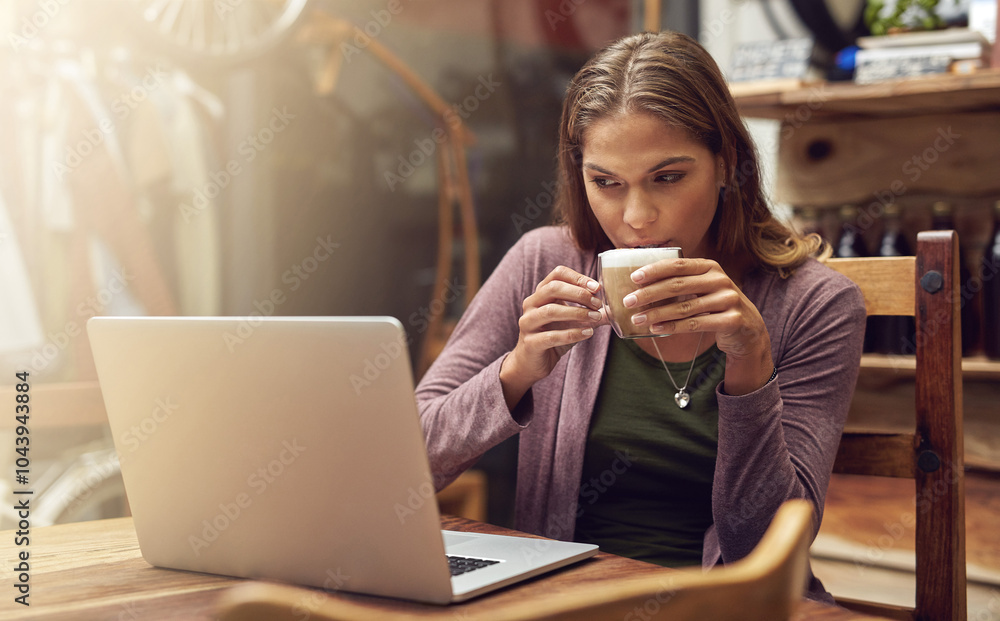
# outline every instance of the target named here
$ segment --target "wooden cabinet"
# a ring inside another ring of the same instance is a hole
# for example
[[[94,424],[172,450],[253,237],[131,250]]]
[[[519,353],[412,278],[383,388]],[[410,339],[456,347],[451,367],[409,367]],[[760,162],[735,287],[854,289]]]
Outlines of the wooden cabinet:
[[[734,84],[731,89],[744,116],[781,121],[774,200],[826,214],[826,238],[834,241],[837,208],[847,203],[859,207],[859,222],[871,249],[881,233],[881,216],[887,203],[894,202],[902,207],[904,229],[914,237],[918,230],[930,228],[930,205],[936,201],[947,201],[954,206],[956,226],[974,276],[992,227],[992,204],[1000,198],[1000,68],[969,75],[943,75],[872,84],[779,82],[768,84]],[[1000,362],[974,356],[963,359],[968,464],[1000,469],[1000,367]],[[892,405],[913,390],[913,361],[910,357],[866,355],[851,418],[892,428],[901,423]],[[986,271],[983,277],[996,278],[1000,273]],[[996,316],[983,321],[1000,321]]]

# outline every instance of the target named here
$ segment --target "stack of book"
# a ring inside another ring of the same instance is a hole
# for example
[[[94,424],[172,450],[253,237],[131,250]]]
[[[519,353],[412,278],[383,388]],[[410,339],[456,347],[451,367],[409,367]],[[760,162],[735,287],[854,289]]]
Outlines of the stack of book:
[[[911,32],[859,38],[855,61],[855,83],[865,83],[930,74],[953,72],[967,73],[988,65],[991,48],[989,41],[979,32],[965,28],[951,28],[942,30]]]

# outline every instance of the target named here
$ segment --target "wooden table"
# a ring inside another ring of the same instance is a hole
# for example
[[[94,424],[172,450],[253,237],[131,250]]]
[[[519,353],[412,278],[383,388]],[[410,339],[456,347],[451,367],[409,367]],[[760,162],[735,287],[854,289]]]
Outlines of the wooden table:
[[[219,576],[155,568],[141,558],[131,518],[119,518],[32,529],[30,544],[30,608],[16,604],[12,558],[25,547],[15,548],[13,531],[0,532],[3,562],[0,572],[0,619],[37,619],[77,621],[91,619],[126,621],[164,619],[213,620],[216,603],[224,591],[248,581]],[[533,597],[544,597],[568,585],[629,575],[668,571],[658,566],[600,552],[596,557],[573,566],[462,604],[446,607],[416,604],[389,599],[342,593],[329,593],[319,589],[302,589],[304,607],[328,597],[340,597],[366,603],[384,612],[386,619],[401,611],[441,619],[461,619],[464,613]],[[795,619],[840,621],[871,619],[862,615],[804,600]],[[506,529],[455,517],[444,517],[441,526],[448,529],[505,534],[522,534]]]

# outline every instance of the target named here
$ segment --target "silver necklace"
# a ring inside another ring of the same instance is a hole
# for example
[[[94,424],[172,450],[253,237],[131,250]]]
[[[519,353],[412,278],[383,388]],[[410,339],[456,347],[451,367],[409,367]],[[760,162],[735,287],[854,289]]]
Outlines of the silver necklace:
[[[662,365],[676,391],[674,397],[675,401],[679,408],[684,409],[689,405],[691,399],[690,395],[686,390],[688,386],[694,366],[698,356],[704,335],[701,331],[697,346],[683,387],[678,387],[660,353],[656,342],[657,337],[652,338],[652,342]]]

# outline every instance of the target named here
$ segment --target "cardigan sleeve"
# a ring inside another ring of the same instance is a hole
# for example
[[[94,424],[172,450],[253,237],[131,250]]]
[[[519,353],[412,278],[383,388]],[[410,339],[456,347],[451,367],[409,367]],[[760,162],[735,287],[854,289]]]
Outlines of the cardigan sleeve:
[[[461,318],[445,347],[417,386],[416,397],[436,489],[440,490],[475,462],[487,450],[520,431],[531,418],[533,407],[532,390],[528,392],[512,413],[507,407],[499,379],[499,371],[504,358],[516,346],[523,301],[535,284],[527,282],[529,268],[526,248],[534,237],[529,233],[511,248],[477,294]]]
[[[863,297],[854,283],[815,263],[809,269],[816,277],[806,289],[775,284],[763,305],[771,334],[773,358],[778,371],[776,380],[748,395],[730,396],[719,390],[719,443],[713,490],[714,525],[706,537],[705,564],[728,563],[746,556],[760,540],[781,503],[788,499],[805,498],[814,505],[814,536],[819,524],[834,460],[858,374],[866,318]]]

